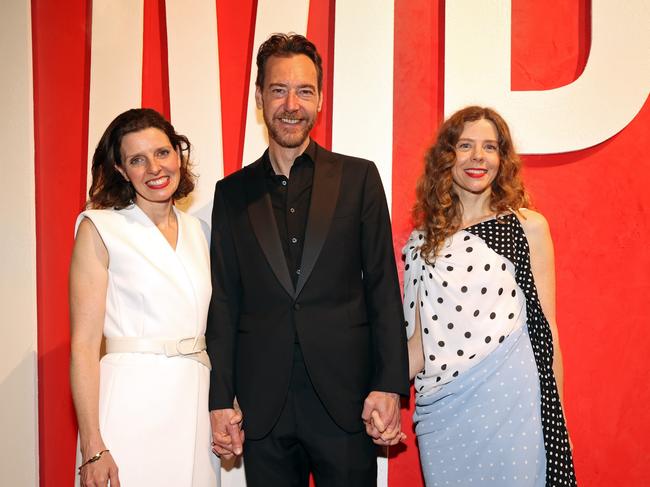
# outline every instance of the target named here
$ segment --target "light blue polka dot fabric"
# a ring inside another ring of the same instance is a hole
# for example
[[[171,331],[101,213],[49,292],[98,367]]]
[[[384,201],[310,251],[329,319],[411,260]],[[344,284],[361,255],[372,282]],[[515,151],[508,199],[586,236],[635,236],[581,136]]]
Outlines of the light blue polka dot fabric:
[[[545,486],[545,454],[540,415],[540,392],[536,366],[527,331],[525,327],[513,331],[485,360],[433,394],[417,398],[414,418],[422,469],[428,487],[455,485],[532,486]]]

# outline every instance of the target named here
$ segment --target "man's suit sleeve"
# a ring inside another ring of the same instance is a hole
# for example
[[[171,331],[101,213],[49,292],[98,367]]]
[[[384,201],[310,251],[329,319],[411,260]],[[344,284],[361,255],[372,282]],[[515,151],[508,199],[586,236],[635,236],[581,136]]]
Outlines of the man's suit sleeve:
[[[372,379],[371,390],[397,393],[405,396],[409,394],[408,360],[403,312],[394,252],[390,219],[386,199],[378,170],[374,164],[370,163],[364,182],[361,237],[363,276],[365,291],[368,320],[372,328],[374,368]]]
[[[240,276],[237,258],[221,182],[216,185],[212,215],[212,223],[210,251],[211,262],[212,296],[209,309],[206,333],[207,349],[212,365],[210,379],[209,410],[232,408],[235,396],[234,383],[234,375],[240,294]]]

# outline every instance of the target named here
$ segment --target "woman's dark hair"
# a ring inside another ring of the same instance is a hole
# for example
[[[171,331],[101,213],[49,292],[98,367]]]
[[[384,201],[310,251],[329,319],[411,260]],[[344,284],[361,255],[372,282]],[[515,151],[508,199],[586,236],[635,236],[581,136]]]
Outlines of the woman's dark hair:
[[[109,125],[102,136],[95,150],[92,161],[92,182],[89,192],[89,200],[86,207],[96,209],[110,208],[121,209],[132,204],[136,194],[133,186],[117,171],[116,166],[122,166],[123,162],[121,158],[121,145],[123,137],[128,134],[150,128],[156,128],[165,133],[174,149],[180,154],[180,181],[178,187],[173,195],[174,200],[187,196],[194,188],[196,176],[191,172],[190,154],[191,150],[188,138],[183,135],[177,134],[171,123],[155,110],[146,108],[127,110],[116,117]]]
[[[317,73],[317,85],[318,91],[322,91],[322,85],[323,73],[321,57],[313,43],[303,36],[298,34],[292,33],[287,34],[281,33],[277,33],[270,36],[259,48],[256,60],[257,68],[256,86],[261,89],[264,87],[265,71],[265,67],[268,60],[271,56],[284,57],[290,57],[301,54],[306,55],[314,63]]]
[[[469,106],[454,113],[439,128],[436,142],[426,153],[424,172],[418,182],[416,189],[416,202],[413,208],[412,215],[415,226],[425,233],[424,243],[421,247],[421,252],[427,261],[431,263],[447,238],[459,230],[462,222],[462,205],[453,188],[452,169],[456,161],[456,146],[466,123],[484,119],[490,121],[495,127],[498,138],[499,169],[491,186],[490,209],[497,215],[511,211],[517,211],[531,204],[521,178],[521,161],[514,148],[509,128],[504,119],[494,109],[476,106]]]

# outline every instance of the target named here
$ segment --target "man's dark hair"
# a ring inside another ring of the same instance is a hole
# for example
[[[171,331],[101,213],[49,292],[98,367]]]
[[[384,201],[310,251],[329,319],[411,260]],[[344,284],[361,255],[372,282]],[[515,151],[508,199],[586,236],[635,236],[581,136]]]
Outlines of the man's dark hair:
[[[322,92],[322,82],[323,74],[321,57],[313,43],[303,36],[298,34],[292,33],[287,34],[277,33],[270,36],[259,48],[256,60],[257,68],[256,86],[262,89],[264,85],[265,71],[267,61],[271,56],[284,57],[290,57],[302,54],[307,56],[314,63],[317,73],[317,89]]]

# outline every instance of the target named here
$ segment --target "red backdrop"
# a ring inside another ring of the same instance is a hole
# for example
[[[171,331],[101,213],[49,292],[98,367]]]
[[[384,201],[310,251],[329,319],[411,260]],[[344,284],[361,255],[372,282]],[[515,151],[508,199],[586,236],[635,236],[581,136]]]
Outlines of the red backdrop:
[[[650,290],[650,257],[643,240],[650,235],[650,220],[644,199],[647,132],[650,121],[650,105],[648,101],[635,119],[615,137],[587,150],[563,154],[525,157],[525,180],[537,207],[549,219],[556,244],[558,285],[558,320],[565,361],[567,419],[575,450],[575,461],[579,483],[591,486],[645,486],[650,476],[650,429],[646,407],[650,398],[645,354],[650,344],[649,313],[645,300]],[[67,269],[72,243],[73,223],[85,197],[89,74],[91,30],[89,0],[32,0],[35,110],[38,305],[40,477],[42,486],[70,485],[73,478],[76,434],[67,373],[69,346],[67,303]],[[410,230],[409,210],[423,154],[441,120],[443,108],[444,48],[444,1],[395,0],[395,50],[392,208],[396,249],[401,248]],[[519,90],[543,90],[570,83],[581,73],[589,52],[589,0],[553,1],[512,0],[512,87]],[[257,2],[217,0],[225,174],[238,169],[242,153],[246,103]],[[145,0],[143,75],[143,104],[169,114],[164,0]],[[318,43],[326,64],[325,108],[314,137],[325,146],[331,146],[331,92],[335,9],[333,0],[311,0],[307,34]],[[414,439],[411,433],[405,448],[390,453],[389,486],[422,485]],[[410,411],[404,410],[403,418],[410,433]]]

